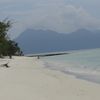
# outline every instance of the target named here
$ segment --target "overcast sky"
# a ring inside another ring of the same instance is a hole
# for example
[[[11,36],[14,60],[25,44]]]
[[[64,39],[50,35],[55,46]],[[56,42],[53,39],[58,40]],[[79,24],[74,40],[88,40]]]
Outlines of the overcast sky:
[[[93,30],[100,29],[100,8],[100,0],[0,0],[0,20],[2,20],[7,17],[13,21],[14,22],[12,30],[10,31],[13,36],[16,36],[23,31],[28,28],[37,29],[47,29],[56,31],[61,33],[65,33],[74,31],[81,28],[91,29]]]

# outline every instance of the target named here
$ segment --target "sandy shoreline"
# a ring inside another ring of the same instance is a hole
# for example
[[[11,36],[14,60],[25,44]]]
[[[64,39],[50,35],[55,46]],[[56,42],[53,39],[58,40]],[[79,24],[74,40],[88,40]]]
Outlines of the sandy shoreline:
[[[80,79],[92,82],[99,84],[100,84],[100,72],[96,70],[92,70],[87,68],[89,67],[82,65],[76,65],[79,67],[75,67],[77,66],[73,64],[68,62],[67,64],[67,62],[65,63],[66,62],[55,61],[48,59],[42,59],[43,63],[44,61],[45,68],[49,68],[50,70],[54,70],[59,71],[68,75],[72,75],[79,79]]]
[[[27,57],[14,57],[14,59],[10,60],[9,59],[9,64],[10,68],[4,68],[0,67],[0,100],[100,100],[100,85],[98,84],[93,83],[85,81],[85,80],[76,79],[74,76],[70,76],[62,73],[58,71],[55,71],[44,68],[44,65],[42,61],[41,60],[37,60],[33,58]]]

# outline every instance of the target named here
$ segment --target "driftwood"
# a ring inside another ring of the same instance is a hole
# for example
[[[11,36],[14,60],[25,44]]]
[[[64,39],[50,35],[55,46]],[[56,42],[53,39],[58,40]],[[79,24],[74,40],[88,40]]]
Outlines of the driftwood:
[[[2,64],[1,67],[5,67],[7,68],[11,67],[7,64],[9,63],[4,63],[6,64]]]

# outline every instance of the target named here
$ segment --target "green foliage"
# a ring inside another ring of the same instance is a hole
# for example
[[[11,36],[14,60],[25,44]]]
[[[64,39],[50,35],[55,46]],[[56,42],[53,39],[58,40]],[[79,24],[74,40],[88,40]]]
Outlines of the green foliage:
[[[3,20],[5,21],[0,21],[0,57],[5,56],[9,56],[11,58],[12,55],[21,55],[22,53],[22,52],[19,47],[17,43],[9,39],[8,35],[7,34],[7,33],[11,27],[12,24],[11,21],[7,20]]]

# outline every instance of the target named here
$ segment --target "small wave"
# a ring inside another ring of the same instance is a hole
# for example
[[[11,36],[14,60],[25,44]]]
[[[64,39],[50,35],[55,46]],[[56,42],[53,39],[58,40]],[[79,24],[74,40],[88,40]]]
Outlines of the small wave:
[[[100,83],[100,68],[98,67],[99,68],[95,67],[97,68],[93,67],[95,68],[91,67],[85,65],[75,64],[66,63],[66,64],[59,62],[48,61],[44,61],[45,68],[48,68],[52,70],[55,70],[63,72],[63,73],[73,75],[78,78],[83,79],[94,82],[99,83]]]

